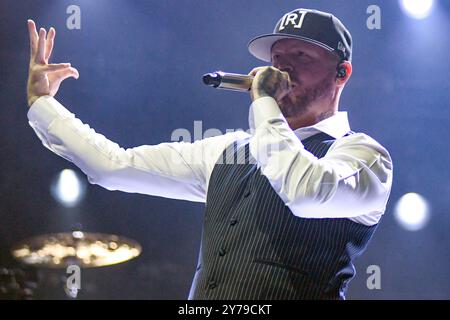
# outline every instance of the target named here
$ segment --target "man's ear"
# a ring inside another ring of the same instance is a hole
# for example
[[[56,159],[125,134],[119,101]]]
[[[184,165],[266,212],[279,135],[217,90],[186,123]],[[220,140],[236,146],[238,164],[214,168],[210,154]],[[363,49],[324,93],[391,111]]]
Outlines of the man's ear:
[[[336,82],[338,86],[343,86],[347,82],[350,77],[352,73],[352,66],[350,62],[348,61],[343,61],[338,65],[337,70]]]

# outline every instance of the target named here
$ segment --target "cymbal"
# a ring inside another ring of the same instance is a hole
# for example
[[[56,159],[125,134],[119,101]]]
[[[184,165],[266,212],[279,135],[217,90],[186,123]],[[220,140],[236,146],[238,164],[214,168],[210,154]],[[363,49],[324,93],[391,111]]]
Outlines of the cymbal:
[[[121,236],[97,233],[90,233],[78,231],[73,232],[49,234],[38,236],[22,241],[13,247],[11,251],[13,256],[26,264],[33,265],[38,267],[57,268],[65,268],[70,265],[77,265],[84,268],[98,267],[112,265],[124,262],[139,256],[142,250],[141,246],[135,241]]]

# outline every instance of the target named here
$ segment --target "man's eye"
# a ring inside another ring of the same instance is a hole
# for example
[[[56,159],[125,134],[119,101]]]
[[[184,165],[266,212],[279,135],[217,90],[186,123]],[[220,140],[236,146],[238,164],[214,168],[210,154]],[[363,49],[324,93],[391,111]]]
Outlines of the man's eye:
[[[306,54],[304,52],[300,51],[298,52],[298,56],[303,56]]]

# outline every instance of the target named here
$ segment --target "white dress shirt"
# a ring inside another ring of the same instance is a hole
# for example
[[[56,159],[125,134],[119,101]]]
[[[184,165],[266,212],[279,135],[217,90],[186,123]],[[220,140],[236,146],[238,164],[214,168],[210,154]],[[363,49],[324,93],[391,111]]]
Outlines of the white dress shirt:
[[[340,112],[312,126],[291,130],[274,99],[267,97],[259,98],[252,103],[249,113],[250,133],[237,131],[192,142],[170,142],[124,149],[83,123],[56,100],[48,95],[35,100],[28,113],[29,123],[45,146],[53,152],[77,165],[87,176],[90,183],[100,185],[109,190],[118,190],[192,201],[205,202],[209,179],[215,164],[228,144],[238,140],[249,139],[250,152],[276,192],[296,216],[307,218],[346,218],[365,225],[374,225],[378,222],[385,210],[392,183],[392,162],[388,151],[372,138],[360,132],[343,137],[350,129],[346,112]],[[324,157],[319,159],[305,149],[301,140],[322,131],[336,139]]]

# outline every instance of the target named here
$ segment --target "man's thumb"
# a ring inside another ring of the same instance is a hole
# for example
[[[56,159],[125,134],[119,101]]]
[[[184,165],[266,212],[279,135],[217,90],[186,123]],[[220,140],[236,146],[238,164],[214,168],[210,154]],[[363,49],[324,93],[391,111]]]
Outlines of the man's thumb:
[[[70,77],[75,77],[73,78],[77,79],[79,78],[79,74],[77,70],[75,68],[71,67],[70,68],[49,74],[49,78],[53,78],[53,80],[59,83],[60,83],[64,80]]]
[[[76,79],[80,78],[79,77],[79,73],[77,69],[72,67],[69,68],[69,69],[71,73],[70,74],[69,76],[73,76]]]

